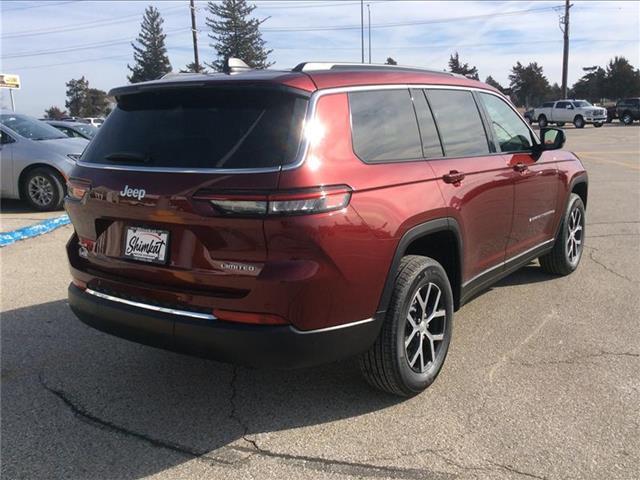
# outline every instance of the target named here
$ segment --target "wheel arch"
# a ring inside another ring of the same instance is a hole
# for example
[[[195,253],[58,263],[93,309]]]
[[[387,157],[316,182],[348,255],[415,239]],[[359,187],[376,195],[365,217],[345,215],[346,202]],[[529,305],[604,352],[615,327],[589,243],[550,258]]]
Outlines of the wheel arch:
[[[454,309],[458,309],[460,305],[461,285],[462,281],[463,247],[461,232],[457,221],[450,217],[446,217],[428,221],[410,228],[401,238],[398,244],[389,269],[378,307],[377,315],[384,314],[389,304],[397,276],[400,262],[405,255],[421,255],[430,257],[437,261],[443,266],[451,284],[454,300]]]
[[[587,205],[588,191],[588,179],[585,173],[573,179],[570,185],[569,193],[574,193],[578,195],[581,199],[586,209]]]

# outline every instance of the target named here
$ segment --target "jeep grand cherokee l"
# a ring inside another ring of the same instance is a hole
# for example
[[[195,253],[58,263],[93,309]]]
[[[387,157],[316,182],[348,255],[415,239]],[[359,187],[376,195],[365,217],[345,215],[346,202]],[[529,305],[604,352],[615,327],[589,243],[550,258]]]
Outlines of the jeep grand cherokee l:
[[[69,182],[66,208],[76,230],[67,247],[73,281],[69,288],[69,305],[80,319],[95,328],[142,343],[239,364],[288,368],[313,365],[358,355],[364,376],[372,385],[399,395],[415,395],[433,382],[442,367],[451,340],[454,310],[497,280],[538,257],[543,270],[564,276],[577,268],[583,249],[588,176],[575,154],[561,150],[565,136],[560,129],[542,129],[542,142],[499,92],[483,83],[447,73],[397,67],[304,63],[290,71],[251,71],[177,76],[113,89],[116,107],[80,159]]]

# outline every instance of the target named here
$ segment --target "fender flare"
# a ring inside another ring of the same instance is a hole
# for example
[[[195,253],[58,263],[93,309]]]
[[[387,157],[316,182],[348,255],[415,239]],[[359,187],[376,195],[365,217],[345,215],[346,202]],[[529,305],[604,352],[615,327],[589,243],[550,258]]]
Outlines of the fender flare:
[[[451,279],[455,302],[454,306],[456,310],[459,307],[460,289],[462,277],[463,255],[463,241],[460,227],[456,219],[451,217],[444,217],[425,222],[414,226],[405,232],[398,242],[385,282],[376,314],[378,318],[384,316],[388,307],[398,273],[399,264],[409,245],[414,241],[422,237],[435,233],[446,231],[453,233],[457,242],[458,259],[457,260],[457,278]]]

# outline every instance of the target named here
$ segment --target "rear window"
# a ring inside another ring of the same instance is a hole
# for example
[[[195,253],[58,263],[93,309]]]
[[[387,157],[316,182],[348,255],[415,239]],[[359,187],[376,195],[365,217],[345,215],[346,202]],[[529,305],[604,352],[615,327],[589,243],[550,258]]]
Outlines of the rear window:
[[[83,162],[142,167],[181,168],[207,168],[228,169],[276,167],[294,162],[299,146],[303,121],[308,101],[305,97],[278,90],[254,89],[219,89],[212,89],[147,92],[123,96],[82,156]]]

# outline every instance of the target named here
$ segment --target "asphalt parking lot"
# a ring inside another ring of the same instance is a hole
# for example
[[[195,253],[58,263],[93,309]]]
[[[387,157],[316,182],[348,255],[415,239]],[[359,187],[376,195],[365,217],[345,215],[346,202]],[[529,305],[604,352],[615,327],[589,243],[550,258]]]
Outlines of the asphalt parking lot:
[[[427,392],[406,401],[374,391],[363,382],[353,361],[293,372],[251,370],[183,356],[127,342],[87,328],[72,315],[65,302],[69,276],[63,247],[72,230],[68,227],[0,249],[2,297],[1,461],[3,478],[198,478],[243,479],[352,478],[447,479],[451,478],[636,479],[640,473],[640,126],[624,127],[614,124],[603,128],[567,129],[568,147],[582,158],[590,174],[586,248],[579,271],[564,279],[546,275],[533,263],[507,278],[457,311],[453,342],[441,376]],[[3,210],[2,218],[18,225],[33,214],[15,207]]]

